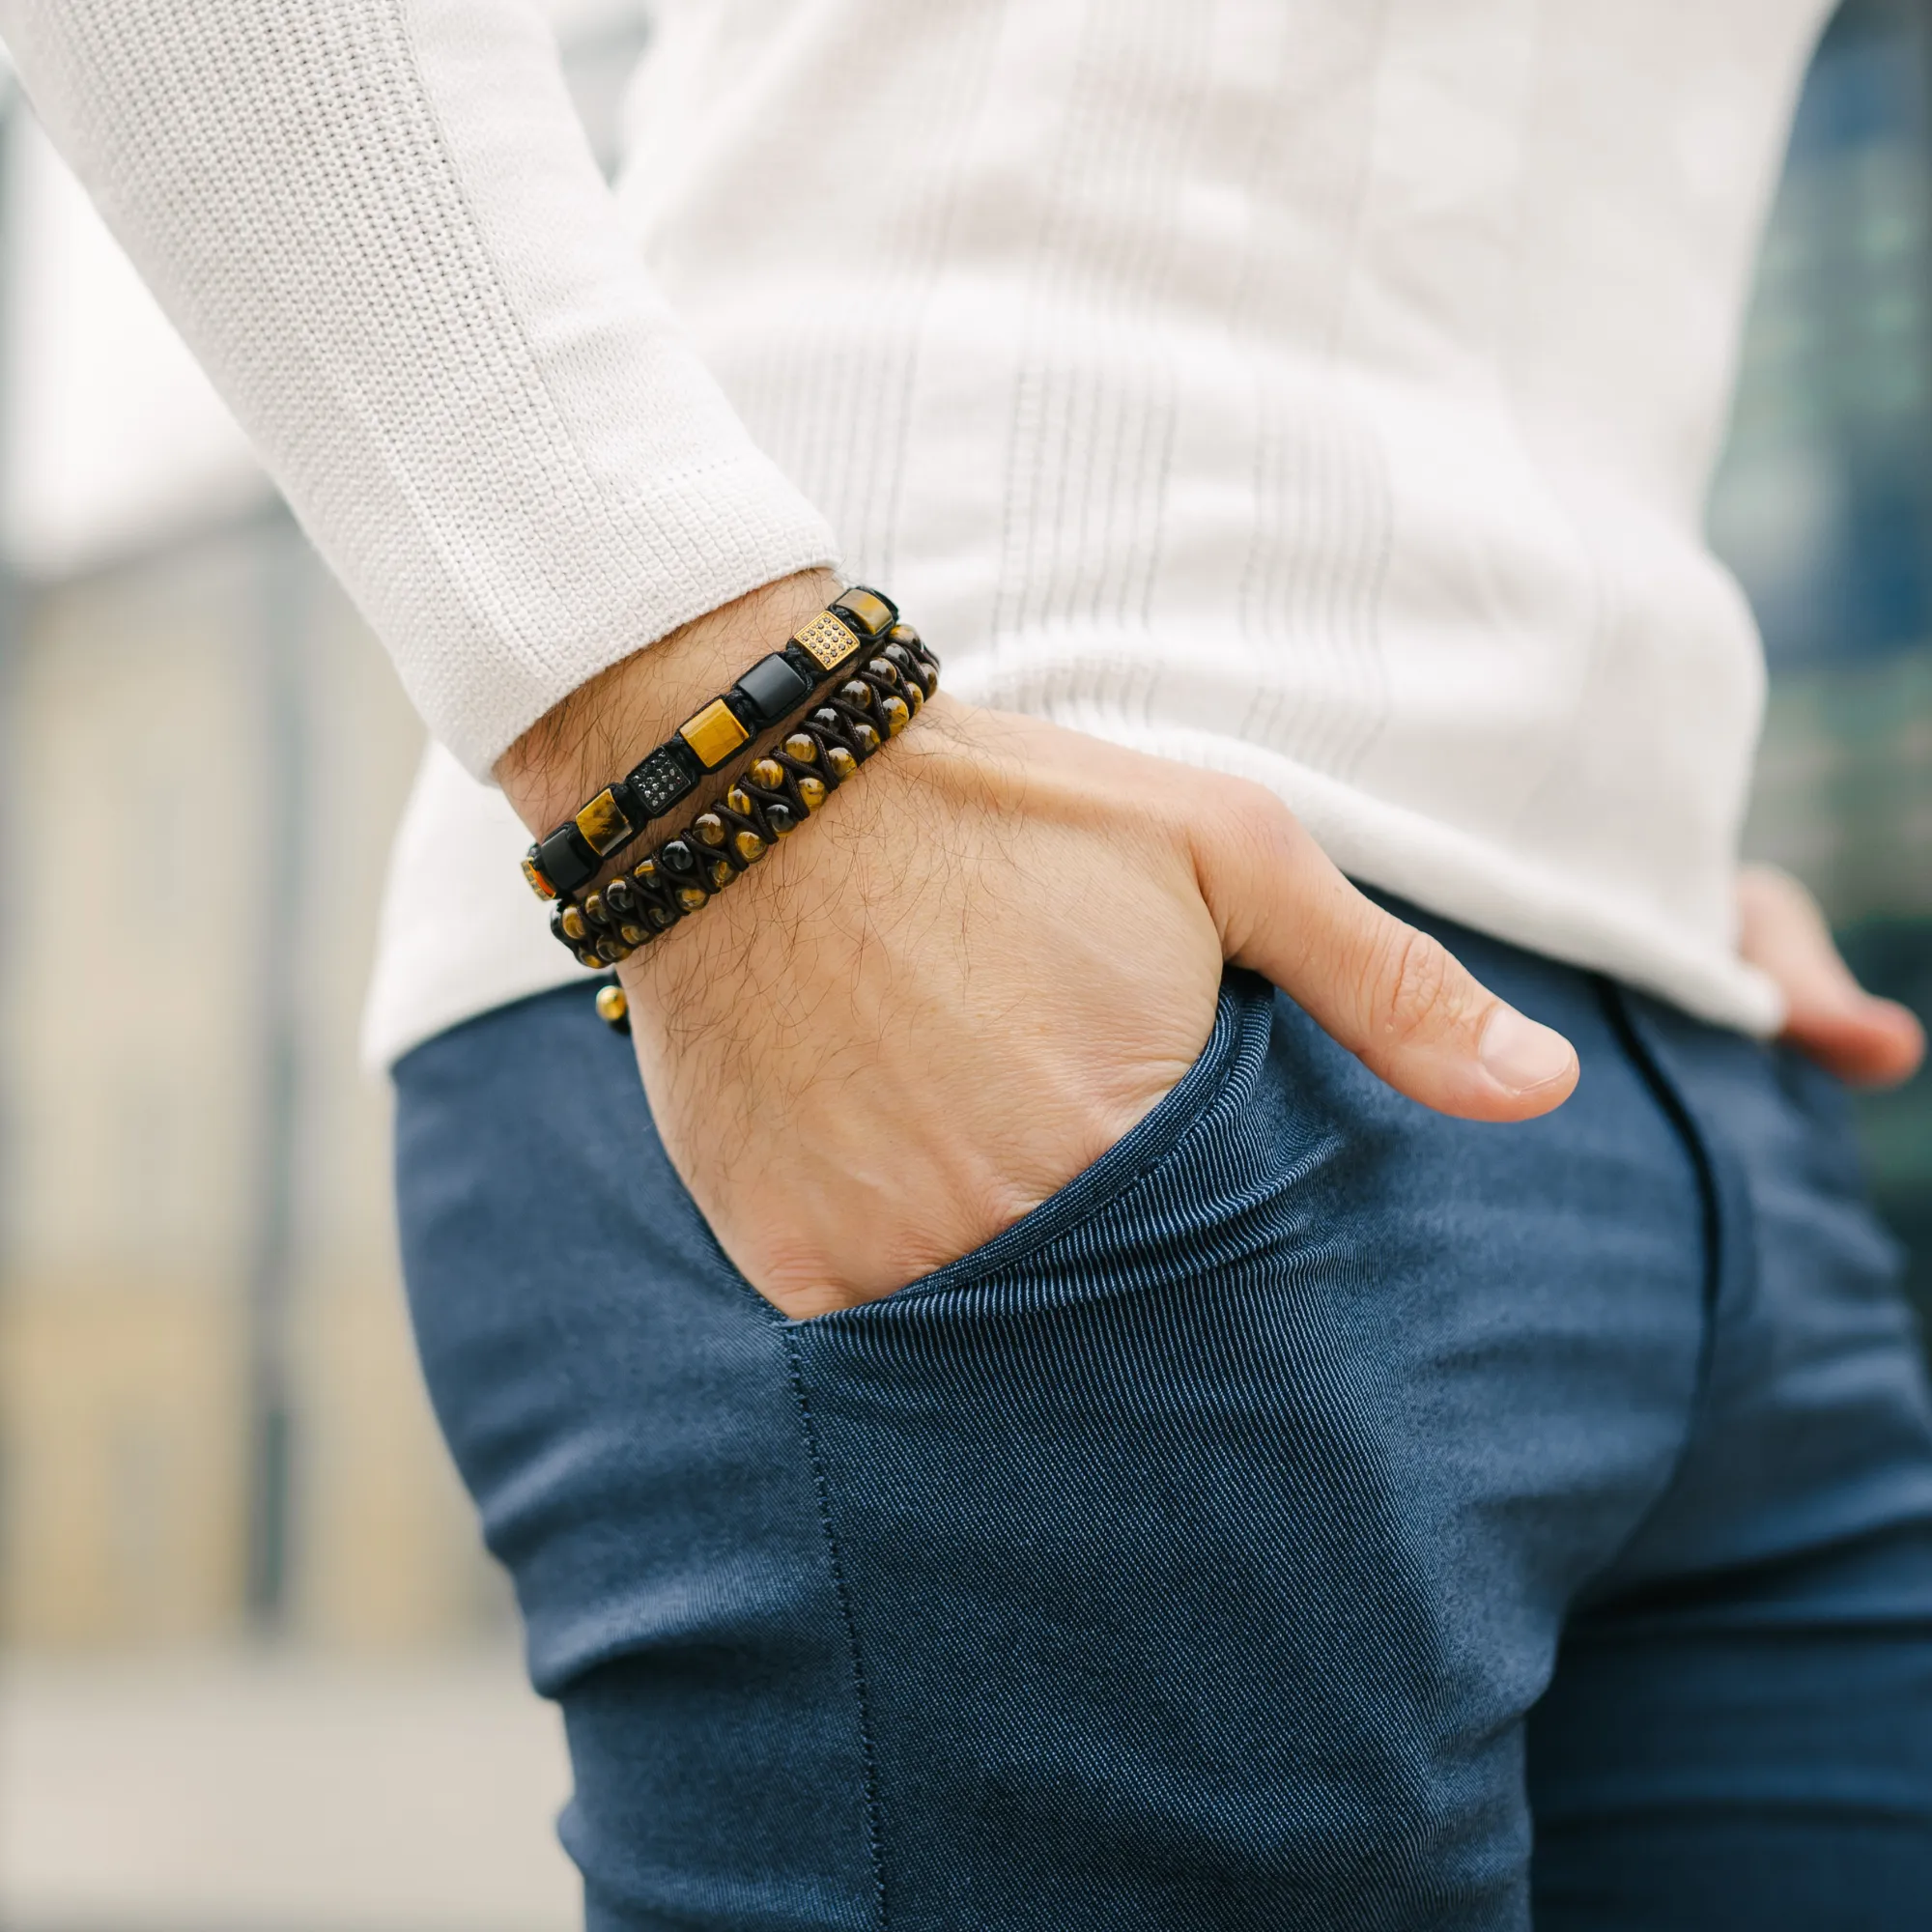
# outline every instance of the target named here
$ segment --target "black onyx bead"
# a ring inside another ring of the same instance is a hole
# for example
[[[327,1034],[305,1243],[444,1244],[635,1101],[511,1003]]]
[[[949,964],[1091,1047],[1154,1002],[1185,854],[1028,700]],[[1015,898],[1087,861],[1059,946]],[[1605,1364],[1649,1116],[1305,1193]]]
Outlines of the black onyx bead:
[[[742,694],[762,726],[776,724],[810,696],[811,685],[782,654],[773,654],[759,661],[738,680],[737,691]]]
[[[667,869],[675,874],[689,874],[696,871],[697,856],[683,838],[673,838],[663,845],[656,855],[659,863]]]
[[[787,837],[794,828],[796,822],[789,807],[781,801],[775,801],[765,807],[765,817],[774,836],[781,838]]]

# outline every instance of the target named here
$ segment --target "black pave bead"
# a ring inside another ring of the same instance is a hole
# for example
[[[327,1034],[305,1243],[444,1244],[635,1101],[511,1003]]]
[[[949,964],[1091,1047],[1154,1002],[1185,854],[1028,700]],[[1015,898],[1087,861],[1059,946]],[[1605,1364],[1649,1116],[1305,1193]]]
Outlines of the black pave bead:
[[[660,816],[696,787],[702,770],[680,740],[673,740],[650,753],[629,776],[628,786],[642,810],[650,817]]]

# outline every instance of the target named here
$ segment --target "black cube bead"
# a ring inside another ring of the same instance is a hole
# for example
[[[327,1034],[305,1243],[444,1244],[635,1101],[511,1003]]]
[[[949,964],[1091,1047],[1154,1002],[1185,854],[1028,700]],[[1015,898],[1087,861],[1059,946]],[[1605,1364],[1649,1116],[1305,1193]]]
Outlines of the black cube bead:
[[[761,727],[779,724],[809,697],[812,687],[783,654],[774,653],[756,662],[738,681],[736,690]]]

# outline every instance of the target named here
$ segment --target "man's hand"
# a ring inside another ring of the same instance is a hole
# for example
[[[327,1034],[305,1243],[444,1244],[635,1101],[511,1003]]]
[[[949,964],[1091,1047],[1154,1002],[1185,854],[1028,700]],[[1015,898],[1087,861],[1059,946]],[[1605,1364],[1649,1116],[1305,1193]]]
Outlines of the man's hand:
[[[918,719],[750,875],[621,967],[640,1070],[666,1149],[726,1252],[757,1290],[795,1318],[879,1297],[980,1245],[1064,1185],[1143,1118],[1186,1071],[1209,1035],[1225,960],[1266,975],[1382,1078],[1424,1104],[1475,1120],[1523,1121],[1559,1105],[1577,1082],[1570,1043],[1493,998],[1435,941],[1400,923],[1350,887],[1274,796],[1253,785],[1122,751],[1037,721],[970,708],[941,693]],[[546,825],[663,735],[657,715],[613,756],[557,779],[558,757],[522,748],[498,769],[528,823]],[[601,679],[649,677],[654,649]]]
[[[1897,1003],[1870,996],[1859,985],[1837,951],[1819,906],[1804,887],[1787,873],[1770,867],[1749,867],[1741,873],[1738,886],[1741,954],[1777,982],[1789,1005],[1782,1037],[1843,1080],[1861,1086],[1891,1086],[1906,1080],[1917,1070],[1924,1055],[1924,1030],[1911,1011]]]

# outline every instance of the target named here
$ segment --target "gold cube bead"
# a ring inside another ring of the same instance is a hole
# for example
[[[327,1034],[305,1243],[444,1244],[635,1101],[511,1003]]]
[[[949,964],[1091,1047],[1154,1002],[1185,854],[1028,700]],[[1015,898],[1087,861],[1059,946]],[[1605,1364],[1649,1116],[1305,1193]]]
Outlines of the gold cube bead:
[[[556,890],[534,861],[526,856],[521,863],[524,874],[533,893],[542,900],[553,900],[557,896]]]
[[[600,857],[605,857],[634,832],[633,822],[617,802],[612,791],[608,787],[577,813],[574,821],[580,834]]]
[[[870,635],[876,636],[894,622],[894,611],[882,598],[865,588],[855,588],[841,593],[838,603],[852,613]]]
[[[679,727],[679,734],[691,748],[706,770],[714,770],[750,738],[750,733],[722,697],[714,700]]]

